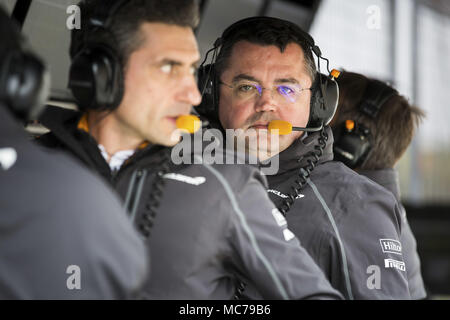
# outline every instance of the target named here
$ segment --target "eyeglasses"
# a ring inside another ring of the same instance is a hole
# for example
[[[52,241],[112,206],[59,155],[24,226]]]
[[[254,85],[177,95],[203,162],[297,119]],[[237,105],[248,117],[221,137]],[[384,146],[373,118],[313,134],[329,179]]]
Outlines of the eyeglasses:
[[[289,104],[294,103],[298,100],[300,96],[302,91],[307,90],[311,90],[311,88],[301,88],[301,86],[297,84],[289,84],[275,85],[271,88],[266,88],[256,83],[250,82],[239,82],[229,85],[221,81],[219,83],[233,90],[233,96],[236,98],[244,101],[245,100],[255,99],[261,97],[264,90],[270,90],[275,101],[280,104]]]

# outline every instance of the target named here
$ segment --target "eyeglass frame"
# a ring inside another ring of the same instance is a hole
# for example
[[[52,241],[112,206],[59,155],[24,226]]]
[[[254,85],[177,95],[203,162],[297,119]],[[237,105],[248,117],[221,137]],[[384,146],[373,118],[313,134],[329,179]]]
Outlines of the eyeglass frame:
[[[264,87],[258,84],[257,84],[251,83],[253,84],[246,84],[250,86],[253,85],[255,85],[257,89],[259,97],[262,97],[262,91],[265,90],[269,90],[269,88]],[[231,89],[235,90],[235,87],[226,83],[221,80],[219,80],[219,84],[221,84]],[[308,88],[301,88],[299,92],[299,95],[302,91],[306,90],[310,90],[310,91],[314,88],[310,87]],[[281,85],[275,85],[270,89],[271,93],[275,87],[277,87],[277,91],[280,86],[284,86],[280,84]],[[288,101],[287,97],[283,96],[287,103],[294,103],[298,101]]]

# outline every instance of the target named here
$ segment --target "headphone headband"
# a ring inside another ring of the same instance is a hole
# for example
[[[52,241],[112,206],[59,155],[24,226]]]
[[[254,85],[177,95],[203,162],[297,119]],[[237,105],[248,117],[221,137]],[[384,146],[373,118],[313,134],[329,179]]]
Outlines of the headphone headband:
[[[240,28],[244,27],[249,24],[258,22],[263,23],[269,24],[274,22],[281,23],[288,27],[293,29],[298,36],[299,34],[301,40],[307,44],[309,48],[317,57],[321,57],[322,55],[320,48],[316,45],[314,39],[307,33],[294,23],[274,17],[260,16],[251,17],[245,18],[234,23],[225,29],[222,34],[221,37],[217,38],[214,44],[214,48],[218,48],[220,46],[224,44],[231,35],[236,34]]]
[[[360,111],[372,118],[376,118],[382,106],[393,96],[398,94],[398,91],[394,89],[382,82],[378,80],[369,80],[369,82],[366,89],[361,103],[359,107]]]
[[[93,15],[89,20],[89,25],[95,27],[100,27],[104,29],[109,29],[112,18],[125,4],[127,4],[128,0],[111,0],[115,3],[111,6],[104,5],[102,6],[98,6],[97,10],[93,14]]]
[[[211,122],[218,122],[219,92],[217,88],[219,85],[219,80],[215,65],[217,56],[220,56],[219,48],[229,41],[235,36],[239,39],[239,33],[241,29],[245,29],[254,28],[254,23],[261,23],[263,31],[265,25],[275,29],[279,26],[287,29],[288,32],[298,37],[297,41],[305,43],[312,56],[313,53],[317,56],[319,65],[315,80],[312,87],[310,114],[307,126],[309,129],[316,128],[319,130],[330,122],[334,115],[337,105],[339,93],[338,86],[332,75],[328,76],[321,74],[320,69],[320,59],[326,60],[328,69],[328,60],[322,57],[321,51],[315,43],[313,38],[299,27],[292,22],[272,17],[260,16],[242,19],[236,22],[224,30],[221,36],[215,41],[214,46],[207,53],[198,73],[198,82],[199,88],[202,93],[202,103],[195,108],[198,113],[206,118]],[[205,65],[210,51],[214,51],[212,61],[209,65]],[[287,31],[285,30],[273,30],[276,32]]]
[[[94,47],[97,45],[102,45],[107,44],[108,46],[112,40],[114,43],[114,35],[109,29],[113,17],[127,2],[127,0],[103,0],[106,4],[93,7],[92,15],[87,21],[86,31],[82,31],[82,36],[81,38],[83,42],[78,44],[78,49],[72,54],[75,56],[81,52],[87,47]],[[104,32],[108,36],[99,37],[99,32]],[[86,4],[86,0],[82,1]]]
[[[234,34],[240,28],[248,24],[257,22],[262,23],[269,23],[276,22],[285,24],[294,29],[296,33],[300,35],[303,40],[311,47],[311,49],[315,47],[315,43],[313,38],[309,34],[305,32],[299,27],[295,24],[289,21],[273,17],[261,16],[256,16],[252,17],[245,18],[234,23],[225,29],[221,37],[217,40],[221,39],[219,45],[223,45],[223,41],[226,41],[230,34]]]

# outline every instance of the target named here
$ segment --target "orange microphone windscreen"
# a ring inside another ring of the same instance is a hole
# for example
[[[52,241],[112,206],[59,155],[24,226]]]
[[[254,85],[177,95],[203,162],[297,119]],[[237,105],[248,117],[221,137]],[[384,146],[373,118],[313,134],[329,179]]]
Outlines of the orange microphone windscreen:
[[[288,134],[292,132],[292,124],[287,121],[279,120],[273,120],[269,123],[268,128],[269,132],[270,131],[278,129],[279,131],[279,135],[284,135]]]
[[[184,130],[191,134],[196,132],[196,131],[200,129],[201,125],[201,121],[200,120],[197,116],[193,115],[181,115],[183,116],[179,116],[176,120],[176,125],[178,129]]]
[[[352,120],[346,120],[345,124],[346,128],[349,132],[353,130],[355,126],[355,122]]]

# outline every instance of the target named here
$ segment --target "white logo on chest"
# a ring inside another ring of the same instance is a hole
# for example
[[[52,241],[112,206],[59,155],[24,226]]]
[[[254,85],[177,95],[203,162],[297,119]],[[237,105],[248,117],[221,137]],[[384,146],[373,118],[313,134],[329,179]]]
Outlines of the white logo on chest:
[[[206,178],[204,177],[198,176],[200,177],[190,177],[185,175],[174,173],[168,173],[164,175],[164,178],[178,181],[193,185],[197,185],[195,186],[202,184],[206,181]]]
[[[17,159],[17,153],[15,149],[11,148],[1,148],[0,151],[0,165],[3,170],[9,170],[15,163]]]
[[[277,190],[273,189],[271,189],[267,190],[268,193],[272,193],[284,199],[288,198],[289,197],[285,194],[284,194]],[[303,194],[299,194],[295,199],[299,199],[304,197],[304,195]]]

